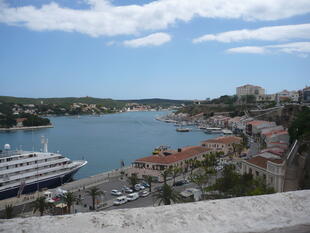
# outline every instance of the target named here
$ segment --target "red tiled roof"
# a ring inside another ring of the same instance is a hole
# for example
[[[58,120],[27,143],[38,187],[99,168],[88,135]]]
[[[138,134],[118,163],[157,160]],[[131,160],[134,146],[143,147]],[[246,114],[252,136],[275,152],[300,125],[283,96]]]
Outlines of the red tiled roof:
[[[234,136],[222,136],[224,137],[219,137],[214,139],[210,139],[205,141],[200,142],[202,143],[222,143],[226,144],[233,143],[237,143],[241,142],[242,138]]]
[[[270,142],[270,144],[277,144],[284,145],[288,145],[288,143],[284,142]]]
[[[275,163],[280,164],[284,161],[280,159],[274,159],[266,158],[261,156],[257,156],[249,160],[247,160],[247,162],[255,165],[265,169],[267,168],[267,162],[269,161]]]
[[[16,121],[17,123],[22,122],[28,119],[26,118],[17,118]]]
[[[275,147],[273,148],[268,148],[261,151],[264,152],[268,152],[279,156],[283,156],[284,152],[285,152],[284,149],[279,148]]]
[[[184,149],[183,147],[181,152],[177,152],[170,155],[164,156],[158,155],[154,155],[146,157],[145,157],[135,160],[137,162],[146,162],[162,164],[168,164],[188,159],[197,155],[203,153],[210,151],[210,149],[204,147],[198,146],[192,146],[190,147],[185,147]]]
[[[266,123],[271,123],[268,121],[251,121],[246,124],[256,125],[254,126],[259,125]]]
[[[285,130],[274,130],[274,131],[262,133],[262,134],[266,136],[270,136],[276,134],[280,134],[278,135],[283,134],[287,134],[289,133]]]

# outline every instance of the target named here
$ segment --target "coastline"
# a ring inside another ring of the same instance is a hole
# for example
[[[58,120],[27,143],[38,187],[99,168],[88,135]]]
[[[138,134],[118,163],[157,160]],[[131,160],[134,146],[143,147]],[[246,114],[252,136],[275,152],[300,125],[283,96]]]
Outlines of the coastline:
[[[45,125],[43,126],[34,126],[24,127],[20,127],[4,128],[0,128],[0,132],[10,131],[23,130],[30,130],[37,129],[50,128],[54,128],[54,126],[52,125]]]

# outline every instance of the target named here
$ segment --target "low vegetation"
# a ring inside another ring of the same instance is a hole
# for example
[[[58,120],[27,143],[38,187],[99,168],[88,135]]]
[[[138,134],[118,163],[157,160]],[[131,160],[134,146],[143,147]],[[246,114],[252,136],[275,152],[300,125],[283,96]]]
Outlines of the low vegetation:
[[[205,190],[210,193],[209,198],[222,198],[235,197],[248,196],[255,195],[270,194],[275,192],[273,188],[267,186],[265,182],[261,177],[255,178],[250,174],[245,174],[241,175],[237,173],[234,165],[226,165],[223,170],[222,177],[217,179],[214,185],[209,187]],[[217,191],[216,193],[209,191]]]

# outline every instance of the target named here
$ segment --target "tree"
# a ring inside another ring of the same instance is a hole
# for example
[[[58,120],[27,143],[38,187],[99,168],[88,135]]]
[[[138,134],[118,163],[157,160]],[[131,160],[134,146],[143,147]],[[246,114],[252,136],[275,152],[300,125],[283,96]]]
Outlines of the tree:
[[[234,156],[240,156],[241,153],[243,149],[243,146],[241,144],[237,143],[233,143],[232,145],[233,151]]]
[[[255,103],[256,102],[256,98],[255,95],[243,95],[245,96],[241,96],[241,101],[247,104],[248,103]]]
[[[165,169],[162,173],[161,171],[161,175],[163,178],[164,184],[167,184],[167,178],[171,173],[171,169]]]
[[[92,209],[95,210],[95,205],[96,197],[102,195],[104,195],[104,192],[100,191],[98,187],[93,187],[86,191],[86,192],[92,199]]]
[[[216,183],[209,189],[218,191],[225,197],[236,197],[254,195],[258,195],[274,193],[274,189],[267,186],[265,180],[261,177],[253,178],[252,174],[245,174],[241,175],[236,172],[234,165],[226,165],[223,170],[222,177],[216,180]]]
[[[290,137],[290,141],[292,142],[297,139],[297,140],[307,138],[305,139],[310,139],[310,123],[309,125],[310,119],[310,109],[306,107],[304,107],[301,112],[297,115],[297,117],[292,123],[288,130]]]
[[[13,218],[13,208],[12,204],[8,204],[10,205],[6,205],[5,208],[5,217],[6,219],[10,219]]]
[[[194,183],[198,186],[202,193],[202,197],[204,197],[204,187],[207,183],[209,179],[209,176],[205,173],[204,173],[200,170],[195,172],[190,176],[189,180]]]
[[[146,179],[147,184],[148,182],[149,188],[149,192],[151,192],[152,183],[153,181],[153,177],[151,176],[147,176]]]
[[[175,180],[177,176],[181,173],[182,173],[182,168],[177,167],[173,167],[171,170],[172,175],[173,179],[173,186],[175,184]]]
[[[43,197],[39,197],[35,200],[34,205],[34,209],[33,213],[34,213],[38,210],[40,212],[40,216],[44,216],[43,215],[45,211],[53,206],[53,204],[51,203],[46,202],[46,197],[42,196]]]
[[[130,174],[132,175],[128,177],[128,182],[132,189],[133,191],[135,189],[135,185],[138,183],[138,179],[137,174],[133,173],[134,174]]]
[[[71,211],[71,206],[75,203],[73,202],[77,202],[78,200],[78,199],[74,194],[73,192],[68,192],[66,193],[65,193],[63,197],[64,201],[66,204],[68,208],[68,212],[70,215]]]
[[[163,187],[162,190],[154,194],[155,200],[155,201],[159,201],[158,205],[161,205],[161,203],[164,203],[164,205],[169,205],[172,203],[176,203],[180,201],[181,199],[180,194],[175,191],[172,187],[165,183],[162,187]]]

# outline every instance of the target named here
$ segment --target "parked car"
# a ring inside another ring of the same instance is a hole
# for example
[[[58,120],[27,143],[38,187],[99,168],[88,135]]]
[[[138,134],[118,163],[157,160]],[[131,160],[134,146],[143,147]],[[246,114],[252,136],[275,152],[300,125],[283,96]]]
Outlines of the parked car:
[[[136,191],[143,190],[146,188],[144,186],[140,184],[136,184],[134,188],[135,188]]]
[[[122,194],[123,193],[115,189],[111,191],[111,195],[117,196],[121,196]]]
[[[121,196],[117,198],[113,203],[114,205],[118,205],[125,204],[127,201],[127,197],[125,196]]]
[[[148,183],[144,182],[140,183],[146,188],[149,188],[150,186]]]
[[[188,183],[188,181],[184,179],[184,180],[177,181],[172,185],[175,186],[181,186]]]
[[[128,202],[129,201],[133,201],[139,198],[139,194],[136,192],[134,193],[128,194],[127,197]]]
[[[163,190],[163,186],[158,186],[154,188],[154,191],[158,192]]]
[[[140,198],[141,197],[145,197],[149,195],[151,193],[145,190],[140,192],[139,193]]]
[[[132,189],[126,186],[124,186],[123,189],[125,193],[131,193],[134,191]]]

